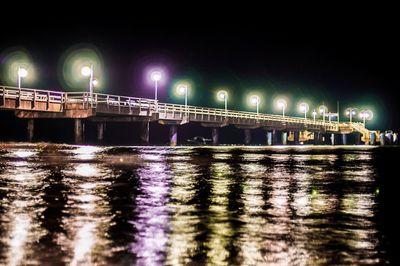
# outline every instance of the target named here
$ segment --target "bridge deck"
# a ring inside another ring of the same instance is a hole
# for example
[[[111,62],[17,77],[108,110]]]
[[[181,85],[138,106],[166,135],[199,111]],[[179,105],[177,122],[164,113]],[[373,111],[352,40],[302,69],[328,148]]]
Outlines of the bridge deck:
[[[222,109],[191,106],[157,102],[151,99],[96,93],[91,96],[86,92],[64,92],[0,86],[0,109],[15,111],[17,116],[23,118],[85,118],[104,121],[138,121],[142,120],[155,121],[166,124],[182,124],[190,122],[198,122],[206,126],[220,127],[230,124],[244,128],[254,128],[261,127],[273,129],[289,129],[330,132],[352,133],[354,130],[366,135],[370,132],[360,123],[351,123],[325,122],[320,119],[315,120],[296,117],[257,113]]]

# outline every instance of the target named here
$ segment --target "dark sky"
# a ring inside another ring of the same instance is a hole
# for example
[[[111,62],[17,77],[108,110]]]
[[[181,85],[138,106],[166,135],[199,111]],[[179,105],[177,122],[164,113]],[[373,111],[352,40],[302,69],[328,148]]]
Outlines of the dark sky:
[[[400,126],[398,117],[399,111],[397,94],[399,81],[400,43],[398,39],[395,21],[359,21],[355,18],[353,23],[331,21],[326,24],[311,20],[303,24],[291,21],[284,24],[265,22],[262,18],[255,21],[239,20],[233,22],[223,21],[202,23],[194,18],[192,23],[181,21],[170,23],[164,17],[157,20],[123,19],[115,16],[96,22],[70,21],[56,24],[42,20],[28,24],[22,33],[17,33],[16,27],[5,28],[1,33],[0,51],[15,46],[22,46],[29,51],[36,66],[41,69],[42,77],[31,86],[46,88],[61,88],[61,84],[57,76],[60,57],[70,47],[77,44],[83,45],[87,44],[94,45],[101,53],[104,64],[104,74],[107,78],[105,93],[149,97],[153,97],[153,90],[142,83],[143,68],[149,63],[161,63],[169,69],[169,83],[160,89],[160,101],[180,102],[170,92],[173,81],[180,78],[191,78],[195,84],[195,93],[189,103],[214,107],[222,107],[221,103],[215,102],[213,93],[216,88],[223,86],[230,88],[231,97],[229,105],[233,109],[249,110],[243,100],[248,90],[258,90],[263,92],[265,99],[265,105],[259,109],[266,112],[272,112],[272,96],[282,93],[290,96],[292,101],[288,113],[296,114],[297,100],[303,98],[311,98],[314,107],[325,102],[334,112],[339,99],[342,110],[347,106],[374,106],[376,120],[370,122],[370,128],[399,130]]]

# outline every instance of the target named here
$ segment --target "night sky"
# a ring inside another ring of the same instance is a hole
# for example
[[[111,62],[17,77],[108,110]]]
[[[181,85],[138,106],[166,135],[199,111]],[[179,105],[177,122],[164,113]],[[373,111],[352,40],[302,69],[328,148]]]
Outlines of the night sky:
[[[182,99],[175,98],[171,92],[173,83],[180,79],[191,79],[194,84],[192,96],[189,100],[189,104],[223,108],[223,104],[215,100],[215,91],[224,86],[229,89],[230,96],[229,109],[251,110],[244,101],[248,91],[261,91],[265,101],[260,108],[260,112],[276,112],[273,108],[273,97],[280,94],[288,95],[291,99],[288,114],[302,116],[296,112],[298,99],[310,99],[313,107],[325,103],[331,111],[336,111],[336,101],[340,100],[341,114],[347,106],[373,106],[375,118],[366,125],[371,129],[392,129],[398,131],[400,127],[398,116],[399,108],[397,93],[399,81],[400,43],[394,21],[376,21],[349,23],[332,23],[321,25],[316,21],[299,25],[294,22],[271,25],[268,20],[224,22],[170,23],[163,18],[150,21],[121,19],[116,16],[98,22],[84,23],[76,21],[55,24],[42,20],[26,25],[23,34],[16,33],[17,26],[6,27],[1,31],[0,53],[11,47],[23,47],[30,53],[36,68],[40,70],[40,77],[28,87],[63,90],[60,72],[60,59],[67,49],[77,45],[83,47],[88,45],[95,46],[102,55],[105,82],[101,91],[105,93],[127,95],[139,97],[154,97],[153,86],[143,83],[144,67],[153,64],[164,65],[168,71],[168,82],[159,89],[160,101],[183,103]],[[3,114],[2,119],[12,124],[14,120]],[[4,84],[5,80],[0,77],[0,83]]]

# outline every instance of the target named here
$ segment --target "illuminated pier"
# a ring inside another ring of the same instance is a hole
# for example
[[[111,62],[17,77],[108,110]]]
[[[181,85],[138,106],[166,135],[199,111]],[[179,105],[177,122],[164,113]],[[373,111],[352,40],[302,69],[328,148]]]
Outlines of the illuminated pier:
[[[140,123],[141,140],[143,144],[149,144],[149,123],[156,122],[170,127],[170,144],[175,146],[178,142],[178,126],[188,123],[199,123],[203,126],[211,128],[210,135],[214,145],[217,145],[220,138],[218,129],[227,125],[231,125],[244,130],[244,143],[249,144],[251,140],[251,129],[262,128],[266,131],[266,145],[282,144],[286,145],[290,141],[296,144],[307,142],[318,144],[326,138],[330,139],[330,144],[335,145],[335,135],[342,134],[341,144],[347,144],[347,134],[358,134],[358,139],[367,144],[368,143],[377,140],[377,132],[371,131],[366,128],[364,123],[350,122],[340,122],[322,119],[307,119],[305,107],[304,109],[305,117],[294,117],[282,115],[266,114],[255,112],[250,112],[222,109],[164,103],[151,99],[87,92],[66,92],[20,88],[0,86],[0,110],[14,111],[17,117],[27,119],[27,132],[28,140],[32,141],[34,134],[34,119],[74,119],[74,134],[76,143],[82,143],[84,134],[84,121],[98,122],[97,136],[100,141],[104,138],[105,123],[118,122],[136,122]]]

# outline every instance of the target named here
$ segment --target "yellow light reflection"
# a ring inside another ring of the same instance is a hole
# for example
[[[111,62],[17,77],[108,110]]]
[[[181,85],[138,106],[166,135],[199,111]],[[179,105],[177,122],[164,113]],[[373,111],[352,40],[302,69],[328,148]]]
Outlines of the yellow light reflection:
[[[92,164],[88,164],[84,163],[82,164],[78,164],[75,169],[75,174],[79,176],[89,177],[98,175],[99,172],[97,167]]]
[[[14,152],[10,153],[16,157],[21,158],[27,158],[32,156],[38,153],[36,152],[35,152],[27,150],[15,150],[17,151],[12,151]]]
[[[77,159],[85,160],[89,160],[95,158],[96,154],[102,150],[102,148],[93,146],[81,146],[74,150],[73,149],[73,153]]]
[[[16,214],[13,220],[13,228],[11,234],[11,239],[9,245],[10,250],[8,253],[8,265],[20,265],[21,261],[24,256],[24,250],[25,250],[24,246],[27,241],[29,232],[31,225],[31,221],[30,217],[26,214]]]
[[[229,164],[222,162],[217,163],[213,163],[211,167],[213,179],[211,179],[212,189],[212,203],[209,208],[210,212],[213,214],[210,218],[210,227],[211,233],[207,244],[208,248],[207,257],[207,263],[217,265],[225,265],[229,254],[227,247],[229,243],[229,240],[233,233],[229,221],[225,218],[228,217],[228,187],[230,182],[228,176],[232,175],[232,170]],[[226,154],[215,154],[215,157],[220,158],[226,158],[231,157]]]
[[[70,265],[77,265],[90,264],[92,261],[91,253],[90,252],[92,249],[96,240],[94,232],[96,227],[96,223],[87,223],[82,226],[78,231],[74,240],[74,253],[73,258]]]
[[[196,249],[196,244],[195,240],[196,232],[195,228],[197,223],[199,222],[199,218],[190,214],[196,212],[195,204],[189,204],[190,200],[195,197],[195,192],[193,188],[194,184],[199,175],[199,168],[195,165],[188,162],[174,162],[171,166],[172,173],[174,177],[173,184],[170,196],[172,200],[169,205],[174,210],[174,214],[171,218],[170,223],[170,233],[168,241],[168,246],[166,262],[171,265],[185,265],[191,262],[190,258]]]

